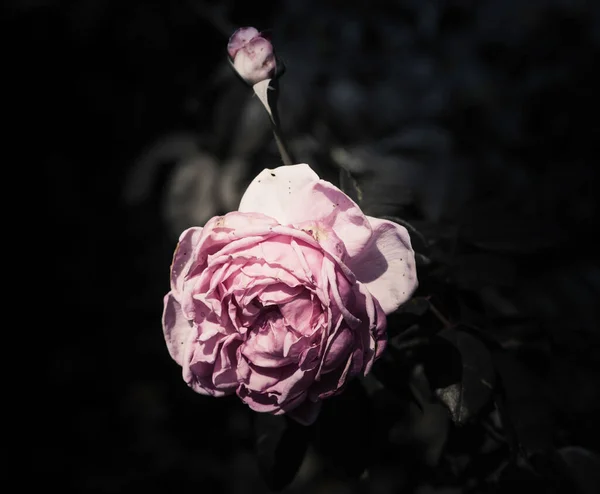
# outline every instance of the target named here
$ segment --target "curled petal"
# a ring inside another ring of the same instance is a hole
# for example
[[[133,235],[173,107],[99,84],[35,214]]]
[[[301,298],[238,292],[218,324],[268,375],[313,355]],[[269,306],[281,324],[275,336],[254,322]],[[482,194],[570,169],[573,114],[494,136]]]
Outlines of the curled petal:
[[[284,319],[288,325],[296,330],[299,334],[308,335],[318,319],[319,315],[322,314],[323,309],[318,299],[308,291],[304,290],[301,294],[297,296],[293,299],[279,306],[280,311]]]
[[[203,228],[199,227],[193,227],[184,231],[180,236],[179,241],[174,254],[171,269],[171,290],[178,294],[182,292],[183,282],[194,261],[193,251],[201,236]]]
[[[233,67],[244,80],[252,85],[262,81],[268,81],[273,77],[276,67],[276,59],[274,53],[272,44],[265,38],[258,36],[251,40],[238,50],[234,58]]]
[[[190,336],[193,336],[193,326],[192,322],[185,318],[180,305],[170,291],[164,298],[163,323],[163,330],[168,350],[171,356],[179,365],[183,365],[185,353],[190,340]]]
[[[363,251],[348,262],[348,265],[359,281],[363,283],[379,303],[386,314],[393,312],[402,304],[408,300],[417,287],[417,279],[415,257],[408,232],[404,227],[390,221],[376,218],[368,217],[373,230],[373,234]]]
[[[344,363],[354,348],[353,344],[354,340],[352,333],[347,327],[336,333],[328,344],[327,350],[323,358],[324,363],[321,372],[326,373],[331,371]]]
[[[249,42],[260,35],[259,31],[253,27],[244,27],[236,30],[230,38],[228,44],[227,48],[229,56],[234,59],[239,50],[243,48]]]
[[[212,376],[212,383],[216,389],[234,392],[238,384],[236,351],[241,343],[241,337],[237,334],[232,334],[223,340]]]
[[[237,389],[237,394],[253,411],[277,414],[283,413],[278,403],[276,395],[257,392],[250,389],[246,385],[242,385]]]

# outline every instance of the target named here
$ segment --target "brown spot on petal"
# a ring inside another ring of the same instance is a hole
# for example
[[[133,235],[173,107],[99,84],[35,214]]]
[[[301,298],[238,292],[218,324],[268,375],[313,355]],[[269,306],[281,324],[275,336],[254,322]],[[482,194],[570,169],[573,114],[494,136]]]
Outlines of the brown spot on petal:
[[[320,226],[313,226],[315,227],[311,227],[302,229],[302,230],[310,235],[317,241],[323,240],[327,238],[327,233],[322,229],[318,227]]]

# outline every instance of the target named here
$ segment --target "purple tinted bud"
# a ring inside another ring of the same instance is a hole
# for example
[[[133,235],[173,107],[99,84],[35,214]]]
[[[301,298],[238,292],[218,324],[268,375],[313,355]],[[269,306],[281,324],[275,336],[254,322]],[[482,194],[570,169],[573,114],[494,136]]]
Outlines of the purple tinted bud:
[[[231,37],[228,44],[228,52],[232,60],[234,68],[242,78],[252,85],[264,80],[271,79],[275,73],[277,62],[271,42],[264,37],[254,28],[250,27],[238,29]]]
[[[233,60],[240,49],[245,45],[251,40],[256,37],[260,36],[259,32],[256,28],[252,27],[245,27],[237,29],[230,38],[227,47],[230,58]]]

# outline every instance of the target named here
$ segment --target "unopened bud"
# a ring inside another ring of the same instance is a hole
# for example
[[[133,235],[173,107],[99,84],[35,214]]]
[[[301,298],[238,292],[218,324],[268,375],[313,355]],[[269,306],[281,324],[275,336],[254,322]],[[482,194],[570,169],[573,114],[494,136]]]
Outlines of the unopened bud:
[[[270,41],[261,35],[254,27],[239,28],[231,37],[228,44],[228,52],[235,69],[244,80],[253,85],[261,81],[273,78],[275,74],[277,65],[276,59],[272,45]]]

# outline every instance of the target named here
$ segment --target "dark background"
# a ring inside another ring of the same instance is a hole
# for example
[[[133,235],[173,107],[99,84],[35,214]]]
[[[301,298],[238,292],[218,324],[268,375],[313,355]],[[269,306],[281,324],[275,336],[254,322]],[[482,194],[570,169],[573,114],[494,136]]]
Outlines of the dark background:
[[[95,493],[196,491],[248,493],[266,491],[257,473],[249,414],[239,400],[202,398],[188,390],[164,347],[160,319],[172,253],[179,230],[233,208],[254,172],[279,163],[263,113],[253,116],[251,91],[233,75],[225,60],[226,39],[235,27],[249,25],[273,30],[274,45],[288,68],[281,81],[281,115],[294,154],[334,182],[341,166],[361,176],[370,214],[401,214],[433,238],[454,288],[479,294],[478,305],[528,319],[527,329],[502,329],[501,342],[518,353],[521,365],[533,370],[521,395],[543,448],[575,446],[598,452],[598,309],[600,270],[597,262],[599,97],[600,14],[594,1],[425,1],[316,2],[70,1],[8,1],[4,28],[16,67],[7,78],[17,81],[21,114],[14,127],[25,140],[17,160],[30,181],[34,223],[33,242],[44,277],[34,280],[47,319],[30,318],[37,356],[25,365],[35,376],[22,383],[34,412],[35,437],[26,445],[30,480],[66,491]],[[425,475],[406,486],[409,460],[377,465],[362,492],[464,492],[470,483],[467,477],[432,486]],[[314,455],[303,467],[301,479],[290,488],[293,492],[360,492],[353,481],[334,475]],[[189,161],[196,163],[189,182],[211,189],[203,195],[173,187],[173,176]],[[467,465],[478,454],[475,448],[457,453]],[[220,194],[219,183],[229,183],[229,194]]]

